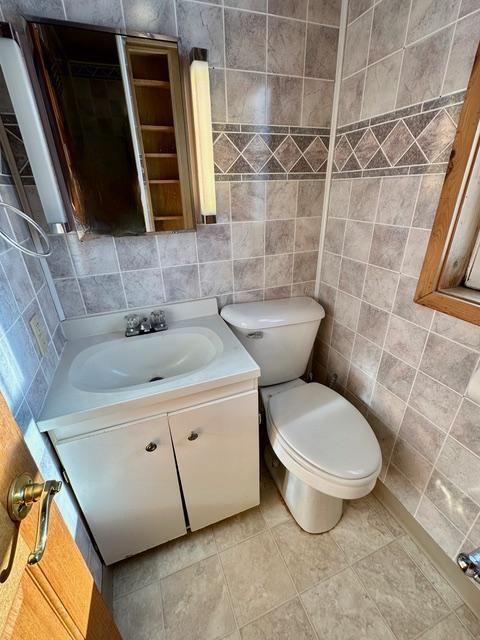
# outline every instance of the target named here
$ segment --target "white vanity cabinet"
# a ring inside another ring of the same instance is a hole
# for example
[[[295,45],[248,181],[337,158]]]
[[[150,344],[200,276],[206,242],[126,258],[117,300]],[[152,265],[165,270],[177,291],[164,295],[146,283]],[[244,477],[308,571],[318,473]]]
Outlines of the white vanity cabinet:
[[[55,445],[106,565],[185,534],[186,528],[174,456],[167,417],[163,415],[124,424],[80,437],[60,441]]]
[[[259,503],[259,473],[258,446],[258,402],[256,390],[235,397],[218,400],[169,414],[168,419],[191,530],[194,531],[249,508]]]
[[[84,433],[77,426],[73,435],[58,431],[54,444],[104,560],[110,564],[185,534],[188,525],[194,531],[259,504],[258,392],[254,389],[225,397],[220,393],[207,401],[208,394],[199,394],[195,403],[178,401],[167,405],[152,405],[150,409],[156,415]]]

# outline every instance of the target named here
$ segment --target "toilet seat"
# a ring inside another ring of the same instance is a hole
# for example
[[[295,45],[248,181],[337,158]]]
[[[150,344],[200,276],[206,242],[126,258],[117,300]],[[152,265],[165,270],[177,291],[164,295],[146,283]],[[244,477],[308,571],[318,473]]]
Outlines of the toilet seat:
[[[297,475],[312,487],[326,494],[340,498],[352,499],[364,496],[372,490],[381,468],[381,452],[375,436],[368,423],[358,410],[334,390],[317,383],[305,384],[297,380],[293,386],[291,382],[285,389],[262,389],[262,395],[266,398],[267,430],[272,447],[280,460],[288,470]]]

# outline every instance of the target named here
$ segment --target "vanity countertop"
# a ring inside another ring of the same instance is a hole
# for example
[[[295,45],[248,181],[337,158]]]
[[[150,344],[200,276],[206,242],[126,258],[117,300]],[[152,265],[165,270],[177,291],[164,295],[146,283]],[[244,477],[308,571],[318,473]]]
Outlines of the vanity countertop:
[[[64,321],[64,328],[67,341],[38,422],[39,429],[44,432],[97,420],[101,426],[102,416],[116,412],[127,420],[129,411],[144,405],[157,405],[162,402],[209,391],[216,388],[249,380],[256,382],[260,374],[259,367],[218,314],[216,300],[208,299],[162,306],[166,313],[169,328],[162,336],[172,335],[178,330],[196,329],[200,332],[215,334],[219,347],[217,355],[205,366],[183,374],[169,377],[159,381],[98,392],[80,389],[72,380],[72,364],[87,349],[92,352],[109,342],[117,341],[120,349],[125,340],[130,347],[143,341],[154,339],[156,334],[124,338],[124,313],[107,314],[95,317]]]

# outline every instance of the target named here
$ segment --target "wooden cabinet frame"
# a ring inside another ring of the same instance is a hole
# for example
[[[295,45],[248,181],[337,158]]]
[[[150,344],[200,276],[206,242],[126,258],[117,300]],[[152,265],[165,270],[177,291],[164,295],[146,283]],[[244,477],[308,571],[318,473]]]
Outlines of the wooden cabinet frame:
[[[163,85],[169,91],[173,115],[173,122],[171,126],[143,125],[137,97],[133,101],[144,174],[146,179],[146,190],[149,202],[149,210],[151,217],[151,227],[156,230],[189,230],[194,228],[194,193],[191,183],[193,179],[190,163],[191,149],[190,139],[185,115],[189,110],[189,102],[184,95],[181,74],[181,64],[177,42],[155,40],[151,41],[146,38],[126,37],[126,49],[130,86],[135,96],[135,87],[148,85],[159,88]],[[134,77],[132,59],[134,55],[141,56],[165,56],[168,60],[168,82],[140,80]],[[177,216],[159,216],[155,209],[152,194],[153,185],[161,183],[166,186],[170,183],[178,183],[180,188],[182,209]],[[176,145],[175,154],[147,154],[144,147],[142,132],[147,130],[156,131],[167,130],[174,134]],[[147,156],[165,156],[170,155],[178,160],[178,178],[171,180],[167,179],[159,180],[152,179],[149,173]],[[167,225],[165,229],[157,229],[156,221]],[[180,223],[175,226],[175,218]],[[173,223],[173,227],[168,226],[168,222]]]
[[[480,166],[480,46],[475,59],[453,146],[449,163],[420,276],[414,298],[415,302],[475,324],[480,325],[480,293],[463,286],[471,255],[480,230],[480,215],[470,203],[467,194],[469,188],[475,188],[475,182],[479,182]]]

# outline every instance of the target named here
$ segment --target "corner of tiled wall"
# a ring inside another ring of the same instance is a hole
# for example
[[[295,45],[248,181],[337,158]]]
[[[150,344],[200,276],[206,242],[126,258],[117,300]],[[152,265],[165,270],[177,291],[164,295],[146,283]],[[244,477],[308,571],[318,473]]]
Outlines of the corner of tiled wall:
[[[475,326],[413,303],[413,297],[442,185],[467,82],[480,35],[480,6],[467,0],[444,3],[403,0],[350,0],[331,188],[319,290],[327,315],[321,326],[315,349],[314,370],[318,380],[330,382],[336,373],[337,387],[366,415],[379,440],[384,462],[380,478],[451,558],[461,549],[480,545],[480,495],[477,482],[480,475],[480,407],[464,396],[469,379],[478,364],[480,353],[480,330]]]

